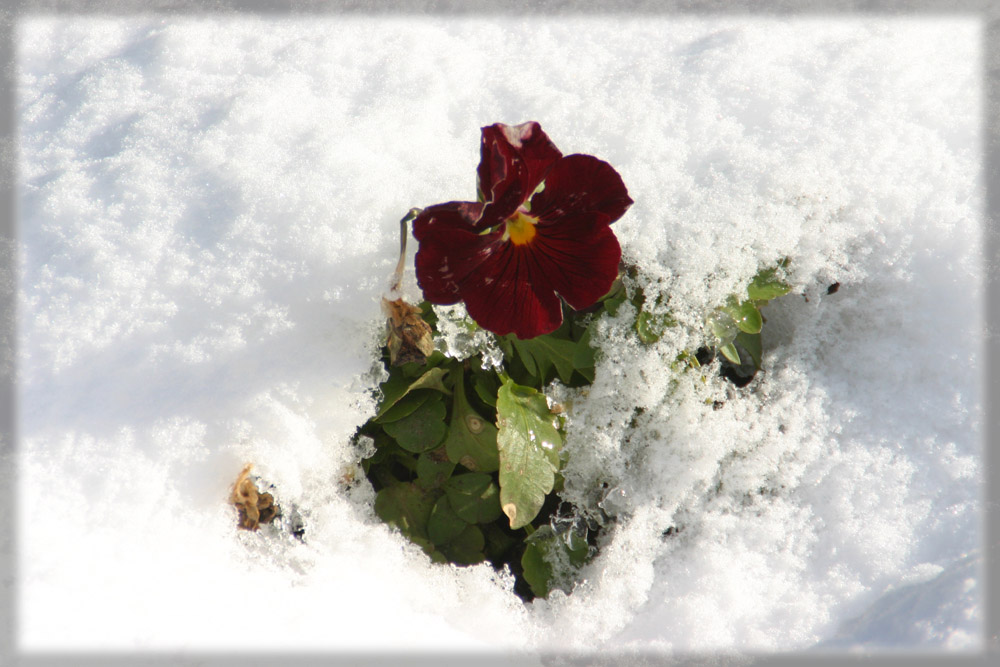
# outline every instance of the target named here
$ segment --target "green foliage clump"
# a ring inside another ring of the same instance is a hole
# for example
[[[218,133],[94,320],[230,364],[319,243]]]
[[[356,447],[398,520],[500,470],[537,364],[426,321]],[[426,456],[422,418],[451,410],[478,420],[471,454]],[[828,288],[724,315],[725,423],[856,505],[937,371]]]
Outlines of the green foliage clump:
[[[627,270],[608,294],[590,310],[579,313],[565,306],[563,324],[552,333],[523,341],[510,334],[496,339],[503,356],[502,369],[484,367],[482,352],[461,360],[437,351],[398,357],[390,344],[383,348],[383,361],[389,377],[380,385],[381,399],[374,417],[359,429],[357,436],[372,439],[375,452],[361,464],[376,492],[374,512],[417,544],[436,562],[469,565],[486,562],[515,574],[515,592],[527,601],[556,589],[571,592],[580,571],[597,551],[601,526],[584,518],[585,512],[559,499],[567,456],[561,410],[546,397],[546,389],[556,380],[569,387],[584,387],[594,381],[596,361],[591,341],[603,313],[614,315],[627,300],[636,314],[631,330],[642,344],[654,344],[674,325],[663,294],[648,295],[636,286],[635,269]],[[783,265],[758,273],[742,297],[733,297],[709,316],[709,343],[732,363],[749,360],[759,370],[762,358],[760,307],[791,289],[780,277]],[[436,334],[437,318],[427,302],[417,307],[395,302],[415,337]],[[697,353],[685,352],[668,371],[699,366]]]
[[[762,367],[763,345],[761,333],[765,319],[759,310],[774,299],[787,294],[792,287],[784,281],[782,274],[789,264],[786,258],[776,266],[765,269],[757,273],[748,286],[744,296],[730,296],[725,305],[716,309],[708,318],[708,327],[713,337],[713,346],[723,357],[731,371],[730,376],[736,384],[747,384]]]
[[[423,548],[434,561],[468,565],[488,561],[498,568],[506,566],[517,576],[516,592],[526,599],[547,594],[556,578],[566,579],[566,571],[541,564],[546,542],[529,536],[549,527],[550,520],[571,511],[553,495],[561,486],[563,426],[541,390],[555,375],[569,384],[587,384],[593,377],[593,353],[580,339],[584,330],[568,318],[564,327],[550,335],[523,342],[511,336],[500,343],[507,352],[509,373],[483,369],[481,354],[465,359],[448,358],[437,350],[423,361],[391,365],[386,347],[383,360],[390,374],[380,387],[382,398],[375,415],[357,434],[374,440],[374,454],[361,463],[376,491],[375,512]],[[586,540],[574,549],[570,564],[574,569],[583,565],[594,549]],[[422,304],[428,323],[435,322],[428,304]]]

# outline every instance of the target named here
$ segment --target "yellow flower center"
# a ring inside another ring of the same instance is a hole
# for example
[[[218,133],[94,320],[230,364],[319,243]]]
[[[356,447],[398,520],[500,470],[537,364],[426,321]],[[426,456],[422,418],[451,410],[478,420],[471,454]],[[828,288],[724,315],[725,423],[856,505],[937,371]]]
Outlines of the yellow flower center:
[[[507,219],[504,240],[509,240],[516,245],[525,245],[531,242],[537,233],[536,226],[536,219],[518,210],[513,216]]]

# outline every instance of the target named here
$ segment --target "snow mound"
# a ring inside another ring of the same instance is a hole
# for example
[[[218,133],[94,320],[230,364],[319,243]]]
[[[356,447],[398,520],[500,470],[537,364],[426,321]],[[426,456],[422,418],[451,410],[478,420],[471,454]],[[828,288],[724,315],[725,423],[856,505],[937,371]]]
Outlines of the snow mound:
[[[19,166],[18,367],[20,422],[20,638],[23,649],[410,650],[782,651],[876,646],[974,650],[981,645],[979,565],[982,412],[983,269],[981,251],[979,28],[972,19],[882,20],[691,18],[668,16],[344,17],[27,18],[18,25]],[[596,382],[572,400],[567,491],[619,516],[575,592],[524,605],[513,595],[511,578],[488,567],[440,567],[376,519],[350,436],[373,412],[381,297],[395,263],[399,219],[412,207],[473,197],[480,126],[538,120],[561,150],[598,155],[619,170],[636,204],[614,227],[643,287],[666,294],[680,326],[649,347],[627,334],[627,312],[602,324]],[[796,291],[765,308],[766,372],[747,389],[736,389],[711,372],[675,376],[666,370],[714,307],[785,256]],[[304,542],[275,530],[238,533],[228,489],[247,462],[306,523]],[[265,630],[247,622],[247,609],[267,617]]]

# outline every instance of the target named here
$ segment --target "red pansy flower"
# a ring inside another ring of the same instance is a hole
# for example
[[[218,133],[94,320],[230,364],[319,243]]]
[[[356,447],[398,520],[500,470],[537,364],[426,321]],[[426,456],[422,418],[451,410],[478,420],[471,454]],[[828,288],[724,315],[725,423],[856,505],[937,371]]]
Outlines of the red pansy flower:
[[[577,310],[590,306],[607,293],[616,277],[621,254],[619,243],[610,227],[633,204],[619,175],[609,164],[587,154],[562,155],[535,121],[515,126],[496,124],[482,129],[481,157],[478,169],[480,202],[450,202],[425,208],[413,221],[413,232],[420,245],[416,257],[417,280],[427,301],[437,304],[453,304],[464,300],[469,315],[482,327],[502,336],[512,332],[522,340],[554,331],[563,322],[559,296]]]

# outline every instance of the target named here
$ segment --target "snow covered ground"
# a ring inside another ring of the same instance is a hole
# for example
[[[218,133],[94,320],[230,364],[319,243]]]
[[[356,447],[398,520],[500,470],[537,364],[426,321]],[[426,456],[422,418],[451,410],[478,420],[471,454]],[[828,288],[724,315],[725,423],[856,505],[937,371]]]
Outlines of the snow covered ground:
[[[18,632],[21,650],[474,651],[523,650],[651,651],[657,654],[885,649],[976,651],[982,648],[981,483],[983,316],[980,23],[967,18],[859,19],[582,15],[569,17],[347,16],[34,18],[18,23],[18,376],[20,423]],[[372,414],[373,362],[381,324],[379,300],[396,259],[398,220],[410,207],[473,197],[480,126],[538,120],[562,151],[594,154],[616,166],[636,203],[615,227],[626,254],[667,294],[681,322],[693,325],[762,267],[788,255],[797,292],[768,307],[766,371],[751,391],[735,391],[723,381],[670,383],[666,365],[693,339],[679,332],[645,348],[609,321],[595,386],[573,402],[568,480],[580,494],[602,480],[614,489],[621,518],[575,593],[524,606],[491,567],[439,567],[375,518],[365,484],[348,489],[341,481],[357,459],[348,437]],[[305,544],[279,535],[238,533],[227,491],[246,461],[306,516]]]

